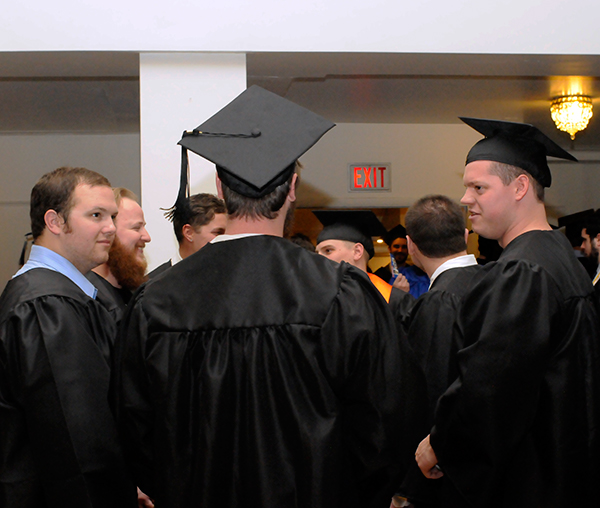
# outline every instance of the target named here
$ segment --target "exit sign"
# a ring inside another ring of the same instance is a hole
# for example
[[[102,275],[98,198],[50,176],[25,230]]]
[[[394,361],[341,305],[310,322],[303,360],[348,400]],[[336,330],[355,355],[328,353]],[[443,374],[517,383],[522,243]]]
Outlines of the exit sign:
[[[391,164],[387,163],[380,164],[370,163],[364,164],[349,164],[349,187],[350,191],[391,191]]]

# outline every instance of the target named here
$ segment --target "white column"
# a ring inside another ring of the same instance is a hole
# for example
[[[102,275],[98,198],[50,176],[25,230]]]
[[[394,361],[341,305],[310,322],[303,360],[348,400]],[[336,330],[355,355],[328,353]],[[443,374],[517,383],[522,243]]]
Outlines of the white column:
[[[181,149],[177,144],[183,131],[193,129],[209,118],[246,89],[246,54],[232,53],[145,53],[140,55],[141,161],[141,199],[152,242],[145,247],[150,270],[171,258],[177,247],[171,223],[166,220],[160,208],[169,208],[175,201],[179,185],[180,155]],[[190,152],[190,173],[191,193],[205,192],[216,193],[214,165]]]

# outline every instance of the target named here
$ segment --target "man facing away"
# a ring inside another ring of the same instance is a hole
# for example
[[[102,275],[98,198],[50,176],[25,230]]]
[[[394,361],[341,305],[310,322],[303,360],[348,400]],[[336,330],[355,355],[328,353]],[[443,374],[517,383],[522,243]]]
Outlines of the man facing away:
[[[114,218],[117,208],[109,182],[103,176],[83,168],[60,168],[43,176],[32,189],[30,211],[34,244],[28,261],[7,285],[0,300],[0,505],[13,508],[68,507],[136,507],[135,489],[124,466],[115,425],[108,403],[111,352],[116,331],[105,308],[95,300],[96,288],[83,276],[91,269],[105,262],[115,234]]]
[[[598,317],[591,283],[564,235],[551,229],[547,222],[543,200],[544,188],[552,183],[546,155],[575,160],[533,126],[508,122],[465,118],[465,122],[486,136],[470,150],[464,174],[465,194],[461,202],[468,206],[474,231],[489,239],[496,239],[504,250],[498,261],[481,268],[465,298],[457,324],[457,330],[465,346],[457,355],[459,376],[438,403],[431,436],[422,441],[416,454],[419,467],[428,478],[446,475],[444,506],[456,506],[466,502],[475,507],[533,507],[593,506],[598,503],[599,453],[598,436],[600,394],[599,385]]]
[[[165,213],[166,218],[172,222],[179,248],[174,257],[161,265],[148,274],[149,279],[162,273],[175,264],[198,251],[218,235],[224,234],[226,222],[226,210],[223,201],[213,194],[200,193],[191,196],[182,201],[179,206],[174,206]]]
[[[120,350],[117,405],[120,427],[139,486],[164,507],[257,507],[294,506],[307,508],[368,506],[391,494],[405,456],[398,442],[411,442],[412,395],[388,306],[365,275],[346,264],[335,264],[282,238],[286,218],[296,198],[296,160],[334,124],[284,99],[254,85],[197,129],[186,134],[179,143],[217,164],[217,187],[227,206],[227,232],[144,286],[128,310]],[[182,172],[187,172],[187,153],[183,154]]]
[[[415,265],[426,272],[431,281],[429,291],[418,298],[408,320],[408,340],[425,375],[427,388],[427,399],[429,403],[428,424],[431,428],[438,399],[458,376],[457,353],[463,347],[453,330],[471,280],[480,268],[474,256],[467,254],[467,242],[468,234],[463,211],[457,203],[444,195],[429,195],[420,199],[411,206],[405,217],[409,253]],[[415,469],[404,483],[400,492],[414,503],[426,502],[428,506],[435,506],[442,481],[432,482],[424,478],[415,463]]]
[[[143,211],[134,193],[127,189],[120,187],[113,190],[118,209],[118,213],[115,219],[116,234],[106,262],[94,268],[88,275],[89,280],[98,287],[104,297],[115,304],[117,310],[115,318],[119,321],[131,297],[133,291],[147,280],[146,273],[147,263],[144,252],[146,244],[152,240],[146,228],[146,224]]]
[[[427,274],[431,282],[429,290],[419,298],[411,313],[409,332],[409,342],[426,374],[430,407],[430,424],[432,419],[437,401],[458,375],[455,363],[457,351],[463,346],[456,343],[452,331],[461,306],[461,301],[473,276],[479,271],[475,256],[467,254],[467,244],[468,234],[463,213],[459,205],[446,196],[440,195],[430,195],[422,198],[413,204],[407,212],[405,219],[409,252],[414,263]]]

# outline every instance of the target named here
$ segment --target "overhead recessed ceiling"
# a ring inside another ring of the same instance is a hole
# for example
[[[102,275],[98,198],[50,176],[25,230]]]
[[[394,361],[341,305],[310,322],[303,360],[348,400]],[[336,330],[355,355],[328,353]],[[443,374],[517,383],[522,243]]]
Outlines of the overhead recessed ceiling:
[[[258,84],[339,123],[420,123],[425,124],[458,123],[458,116],[476,116],[534,123],[562,145],[569,147],[568,135],[555,130],[549,114],[550,99],[564,88],[566,76],[584,76],[586,92],[593,97],[599,93],[600,56],[534,55],[373,54],[362,53],[252,53],[247,56],[248,85]],[[93,52],[37,53],[0,53],[0,132],[114,132],[139,132],[139,58],[136,52]],[[589,128],[578,134],[575,143],[579,150],[600,150],[600,111],[590,122]]]

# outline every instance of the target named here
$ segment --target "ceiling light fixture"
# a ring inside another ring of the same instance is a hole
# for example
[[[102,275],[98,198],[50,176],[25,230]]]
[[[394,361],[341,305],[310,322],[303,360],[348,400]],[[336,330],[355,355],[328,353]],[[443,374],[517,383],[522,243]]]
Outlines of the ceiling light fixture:
[[[592,100],[589,96],[580,94],[574,95],[566,95],[557,97],[552,100],[550,108],[552,120],[555,122],[557,129],[570,133],[571,140],[575,140],[575,134],[587,127],[589,121],[593,114],[592,109]]]

